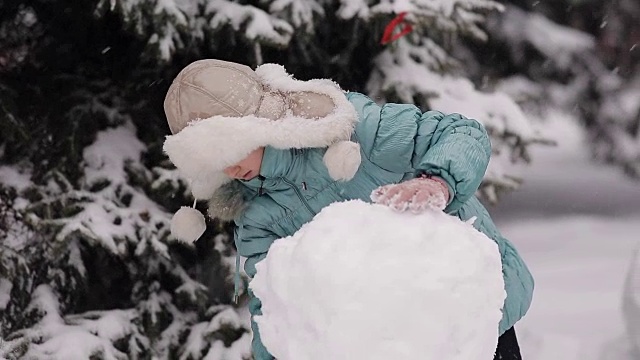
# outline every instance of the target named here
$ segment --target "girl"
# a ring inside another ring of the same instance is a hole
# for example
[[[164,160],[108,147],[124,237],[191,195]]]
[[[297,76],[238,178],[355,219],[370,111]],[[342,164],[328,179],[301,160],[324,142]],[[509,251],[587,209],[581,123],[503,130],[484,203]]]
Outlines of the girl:
[[[235,241],[239,256],[247,258],[244,267],[249,278],[255,276],[257,263],[265,258],[271,244],[277,239],[292,235],[324,207],[334,202],[355,199],[368,200],[389,206],[395,210],[416,212],[437,209],[465,220],[475,217],[474,227],[497,242],[501,255],[507,296],[504,304],[495,359],[521,359],[513,325],[527,313],[532,299],[533,279],[525,264],[512,244],[500,234],[486,210],[474,195],[482,180],[491,154],[489,138],[483,126],[478,122],[458,114],[447,115],[436,111],[421,112],[415,105],[401,104],[378,105],[364,95],[351,92],[345,93],[334,83],[328,80],[297,81],[280,66],[266,63],[255,70],[242,65],[215,60],[199,60],[183,69],[169,88],[164,107],[172,135],[166,138],[164,150],[182,174],[189,179],[194,198],[209,200],[209,216],[236,222]],[[257,325],[252,321],[254,359],[259,360],[274,359],[261,342]],[[192,226],[184,229],[184,220],[172,225],[172,231],[179,239],[195,241],[201,234],[204,226],[194,234]],[[261,301],[249,291],[251,316],[260,315]]]

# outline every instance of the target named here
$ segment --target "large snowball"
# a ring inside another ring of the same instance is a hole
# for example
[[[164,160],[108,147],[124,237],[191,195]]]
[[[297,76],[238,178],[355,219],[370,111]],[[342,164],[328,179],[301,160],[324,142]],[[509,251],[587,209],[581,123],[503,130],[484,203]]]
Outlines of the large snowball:
[[[263,315],[256,317],[263,343],[278,360],[361,360],[417,359],[426,360],[492,360],[497,343],[498,329],[505,293],[499,252],[495,242],[457,218],[438,212],[430,212],[419,215],[397,213],[381,205],[373,205],[358,201],[347,201],[327,207],[293,236],[277,240],[271,247],[268,256],[257,267],[257,273],[250,286],[261,301]]]

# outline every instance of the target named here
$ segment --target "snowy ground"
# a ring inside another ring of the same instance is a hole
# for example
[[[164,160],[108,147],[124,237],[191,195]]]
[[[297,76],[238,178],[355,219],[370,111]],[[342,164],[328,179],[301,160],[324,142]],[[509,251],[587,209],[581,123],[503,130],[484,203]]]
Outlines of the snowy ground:
[[[562,136],[562,145],[558,148],[539,151],[534,154],[537,163],[525,171],[526,185],[490,211],[504,234],[514,242],[529,265],[536,279],[536,290],[532,307],[528,315],[517,326],[525,360],[630,360],[621,311],[621,294],[625,275],[634,249],[640,245],[640,184],[626,180],[614,169],[599,167],[589,162],[578,129],[564,124],[554,126],[553,134]]]

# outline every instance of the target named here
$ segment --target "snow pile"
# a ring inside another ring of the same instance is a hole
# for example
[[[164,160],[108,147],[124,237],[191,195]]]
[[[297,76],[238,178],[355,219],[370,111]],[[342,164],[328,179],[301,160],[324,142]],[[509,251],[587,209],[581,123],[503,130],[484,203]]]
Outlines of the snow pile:
[[[293,236],[280,239],[273,244],[266,259],[257,265],[257,273],[250,286],[261,301],[263,315],[256,317],[263,343],[278,360],[320,359],[405,359],[492,360],[497,343],[498,329],[505,294],[500,255],[495,242],[457,218],[438,212],[429,212],[418,215],[397,213],[386,207],[357,200],[337,203],[326,208]]]
[[[137,138],[135,125],[131,122],[127,122],[121,126],[114,128],[108,128],[97,133],[95,142],[84,149],[83,154],[83,158],[85,166],[85,180],[86,184],[93,185],[98,182],[106,180],[112,183],[127,183],[128,177],[125,164],[130,161],[138,162],[141,156],[146,149],[145,145]]]
[[[26,359],[78,360],[93,358],[99,356],[103,359],[124,359],[128,356],[120,350],[113,346],[113,342],[124,339],[136,330],[133,322],[136,313],[132,310],[120,310],[98,311],[64,317],[61,312],[61,305],[53,287],[41,283],[34,291],[32,300],[28,307],[27,312],[35,311],[42,317],[34,327],[36,331],[29,329],[18,332],[20,336],[4,342],[4,348],[0,348],[0,360],[4,355],[11,359],[20,353],[22,347],[29,343],[28,351],[19,358]]]
[[[622,308],[623,312],[623,316],[629,337],[632,343],[633,350],[636,355],[640,355],[640,322],[637,320],[640,319],[640,247],[636,252],[633,258],[626,277],[623,293],[623,304]]]

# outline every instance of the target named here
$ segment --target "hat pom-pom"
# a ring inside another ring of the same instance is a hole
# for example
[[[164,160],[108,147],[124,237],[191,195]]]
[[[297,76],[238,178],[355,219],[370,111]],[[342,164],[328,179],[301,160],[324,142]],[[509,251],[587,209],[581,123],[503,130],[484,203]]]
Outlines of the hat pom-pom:
[[[340,141],[329,146],[323,158],[324,163],[328,170],[330,177],[336,180],[348,181],[354,177],[360,165],[361,161],[360,147],[357,143],[349,141]]]
[[[203,214],[201,212],[194,208],[183,206],[175,213],[171,221],[171,232],[174,237],[181,241],[188,243],[193,243],[203,234],[206,229],[205,219]]]

